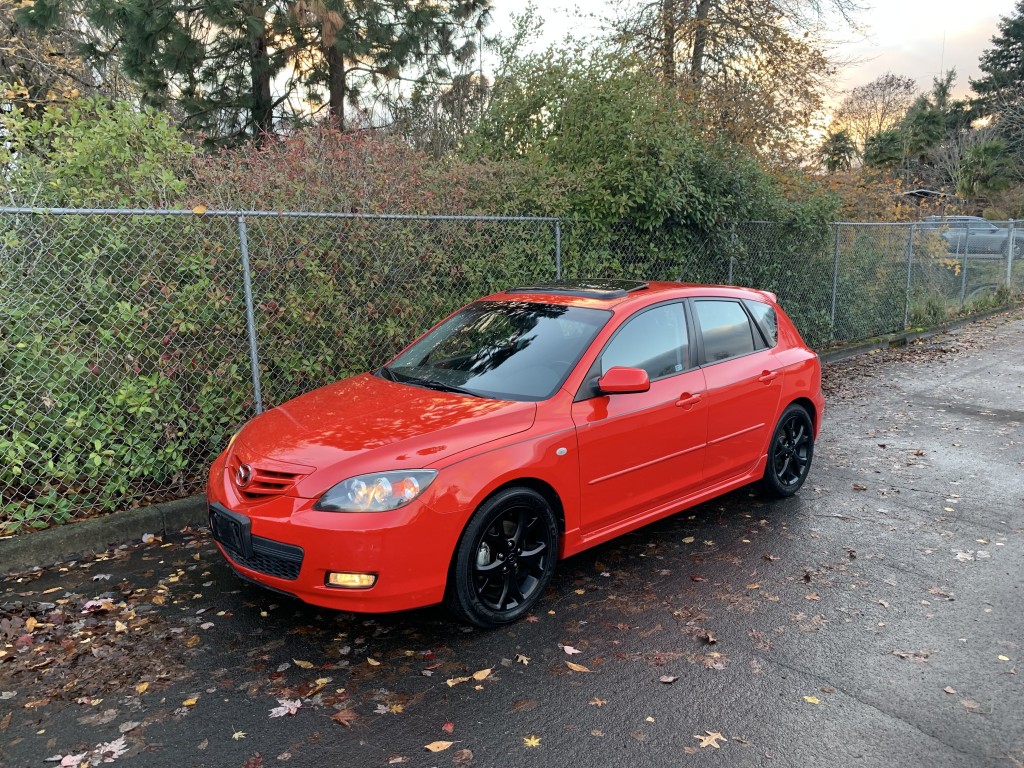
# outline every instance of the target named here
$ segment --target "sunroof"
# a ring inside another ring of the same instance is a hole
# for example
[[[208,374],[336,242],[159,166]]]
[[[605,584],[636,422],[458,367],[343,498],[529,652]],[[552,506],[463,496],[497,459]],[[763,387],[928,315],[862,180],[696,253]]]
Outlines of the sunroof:
[[[648,288],[648,284],[642,281],[619,279],[591,279],[589,280],[574,280],[553,282],[513,288],[506,292],[511,293],[553,294],[589,298],[608,299],[625,297],[630,293]]]

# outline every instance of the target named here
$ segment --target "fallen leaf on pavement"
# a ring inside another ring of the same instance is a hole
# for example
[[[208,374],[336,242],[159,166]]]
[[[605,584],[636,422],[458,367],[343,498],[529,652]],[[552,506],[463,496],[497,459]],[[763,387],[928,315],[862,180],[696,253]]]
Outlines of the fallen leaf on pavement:
[[[486,668],[473,673],[472,678],[477,681],[481,681],[487,678],[492,673],[492,668]]]
[[[357,713],[351,709],[345,709],[339,711],[330,717],[332,720],[340,724],[350,728],[358,717]]]
[[[300,699],[291,700],[278,698],[279,706],[270,710],[270,717],[274,718],[286,716],[294,716],[296,712],[300,709],[302,705]]]
[[[310,669],[314,666],[311,662],[304,660],[293,659],[293,663],[297,666],[303,669]]]
[[[808,703],[816,705],[820,704],[820,700],[814,696],[804,696],[803,699]]]
[[[536,748],[540,746],[541,742],[541,737],[533,735],[523,737],[524,746],[531,748]]]
[[[596,697],[588,703],[599,708],[603,707],[604,705],[608,703],[607,700],[602,699],[598,697]]]
[[[435,741],[425,745],[425,749],[434,753],[443,751],[448,749],[452,746],[454,742],[448,741]]]
[[[247,734],[243,731],[235,731],[232,735],[232,739],[237,741],[246,738]]]
[[[446,680],[446,684],[450,687],[469,681],[471,679],[468,677],[453,677]]]
[[[725,741],[725,737],[720,733],[706,730],[704,735],[695,735],[694,738],[700,741],[699,747],[701,748],[712,747],[716,749],[720,749],[719,741]]]
[[[679,677],[672,675],[664,675],[659,678],[659,682],[666,684],[670,684],[675,682]]]
[[[572,646],[568,645],[560,646],[567,655],[581,654],[581,651]]]
[[[454,723],[449,721],[442,725],[442,730],[449,734],[452,734],[454,730]]]
[[[566,662],[566,664],[570,670],[577,672],[590,672],[590,670],[585,666],[571,662]]]

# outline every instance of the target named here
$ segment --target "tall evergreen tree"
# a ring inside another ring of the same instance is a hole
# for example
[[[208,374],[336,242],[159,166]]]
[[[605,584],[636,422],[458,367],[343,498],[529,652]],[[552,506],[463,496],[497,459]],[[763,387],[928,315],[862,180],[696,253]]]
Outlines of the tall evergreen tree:
[[[978,95],[978,101],[991,114],[1024,100],[1024,0],[1017,0],[1013,14],[1000,18],[999,33],[992,38],[992,46],[983,53],[979,64],[984,76],[970,81],[971,87]]]
[[[73,2],[79,2],[95,34],[85,44],[86,53],[95,61],[117,59],[123,71],[138,84],[143,102],[172,110],[187,128],[208,134],[213,141],[267,136],[282,124],[308,119],[321,102],[320,93],[325,90],[331,115],[343,127],[346,104],[358,101],[367,82],[372,88],[406,76],[407,68],[414,68],[418,76],[445,76],[445,58],[472,56],[475,52],[476,29],[486,23],[491,0],[174,0],[40,0],[23,11],[24,19],[38,28],[50,27]]]

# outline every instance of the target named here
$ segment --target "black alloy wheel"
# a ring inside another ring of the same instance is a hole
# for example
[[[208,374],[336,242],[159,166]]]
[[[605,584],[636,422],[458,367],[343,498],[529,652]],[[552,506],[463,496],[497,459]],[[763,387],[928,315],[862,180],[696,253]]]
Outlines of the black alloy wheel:
[[[804,407],[792,403],[783,413],[774,432],[768,451],[767,463],[764,475],[764,482],[769,491],[778,496],[785,497],[791,496],[798,491],[806,479],[812,463],[814,434],[812,420]]]
[[[558,525],[550,505],[539,493],[527,488],[511,488],[500,492],[484,503],[472,517],[457,546],[449,579],[445,603],[459,618],[481,627],[494,627],[514,622],[531,610],[551,580],[558,554]]]

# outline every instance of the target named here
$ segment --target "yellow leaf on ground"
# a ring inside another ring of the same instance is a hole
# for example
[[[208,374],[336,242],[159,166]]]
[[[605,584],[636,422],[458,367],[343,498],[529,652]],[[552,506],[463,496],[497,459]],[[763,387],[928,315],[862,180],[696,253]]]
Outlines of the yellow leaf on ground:
[[[32,633],[38,622],[34,617],[29,617],[25,622],[25,628],[28,633]]]
[[[448,749],[452,746],[454,742],[448,741],[435,741],[425,745],[425,749],[434,753],[443,751]]]
[[[138,694],[143,694],[148,690],[149,684],[148,682],[141,682],[135,686],[135,689]]]
[[[471,678],[468,677],[454,677],[445,681],[449,687],[453,687],[456,685],[466,682]]]
[[[201,638],[197,635],[193,635],[187,640],[186,645],[189,648],[193,648],[201,642]]]
[[[571,662],[565,662],[570,670],[577,672],[590,672],[590,670],[585,666]]]
[[[377,660],[370,657],[369,658],[368,656],[367,661],[370,666],[380,666],[381,662],[377,661]]]
[[[721,733],[708,730],[706,730],[704,735],[697,735],[693,736],[700,741],[699,747],[701,748],[712,747],[716,749],[720,749],[719,741],[725,741],[725,737]]]
[[[523,737],[524,746],[531,748],[536,748],[540,746],[541,742],[541,737],[533,735]]]
[[[814,696],[803,696],[804,700],[808,703],[816,705],[820,704],[820,700]]]
[[[198,697],[191,697],[186,699],[182,702],[182,706],[189,707],[193,706],[198,702]]]
[[[197,215],[203,215],[207,211],[207,207],[201,204],[196,206],[192,210],[192,212]]]
[[[691,536],[688,536],[682,539],[682,543],[689,544],[693,543],[695,541],[695,537]]]
[[[293,659],[293,663],[297,666],[303,669],[310,669],[314,666],[311,662],[304,660]]]
[[[477,681],[481,681],[487,678],[491,674],[492,668],[487,668],[473,673],[472,678]]]

